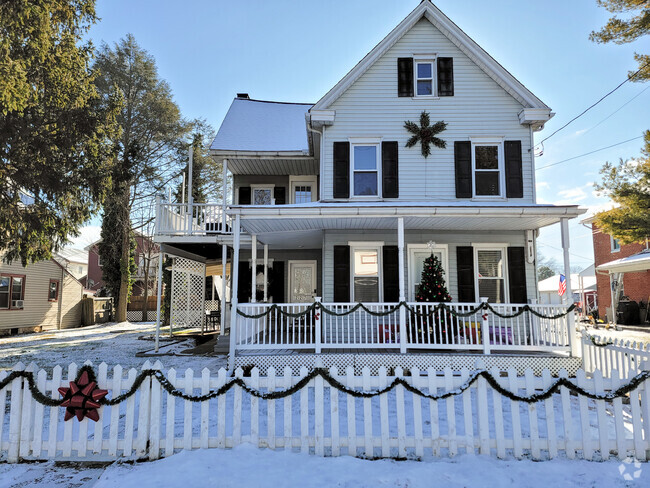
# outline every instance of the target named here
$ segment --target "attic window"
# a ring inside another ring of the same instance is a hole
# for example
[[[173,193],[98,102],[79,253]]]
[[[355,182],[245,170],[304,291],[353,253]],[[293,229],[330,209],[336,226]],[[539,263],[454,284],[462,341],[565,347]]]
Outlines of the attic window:
[[[433,81],[434,73],[434,62],[432,58],[428,60],[418,60],[414,63],[415,75],[415,92],[417,96],[434,96],[433,86],[434,87]]]

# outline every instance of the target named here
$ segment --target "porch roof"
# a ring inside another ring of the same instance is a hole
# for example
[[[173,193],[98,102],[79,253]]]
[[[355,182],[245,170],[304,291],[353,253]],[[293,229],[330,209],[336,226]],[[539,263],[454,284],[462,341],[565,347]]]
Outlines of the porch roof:
[[[361,230],[386,229],[396,229],[396,218],[403,217],[406,230],[445,230],[468,231],[496,230],[511,231],[536,229],[557,223],[564,218],[574,218],[587,211],[574,205],[562,206],[526,204],[517,206],[497,203],[489,205],[473,206],[451,202],[440,204],[429,202],[391,202],[390,206],[383,202],[355,202],[347,203],[317,202],[309,204],[300,204],[277,206],[231,206],[227,212],[231,215],[240,215],[242,228],[252,234],[262,234],[272,232],[287,232],[338,229]]]
[[[646,249],[634,255],[601,264],[595,269],[598,271],[605,271],[611,273],[620,273],[641,271],[650,270],[650,249]]]

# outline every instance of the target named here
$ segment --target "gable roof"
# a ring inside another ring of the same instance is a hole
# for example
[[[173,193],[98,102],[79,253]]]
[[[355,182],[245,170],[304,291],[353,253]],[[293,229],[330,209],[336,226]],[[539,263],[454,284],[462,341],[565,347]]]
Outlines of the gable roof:
[[[305,116],[314,104],[290,103],[265,101],[242,98],[235,98],[228,111],[210,148],[213,151],[221,152],[256,151],[296,152],[309,153],[309,142]]]
[[[313,110],[324,110],[328,108],[360,77],[408,31],[423,18],[427,19],[444,35],[483,70],[491,78],[526,108],[544,109],[550,111],[550,107],[545,104],[531,92],[443,13],[429,0],[424,0],[378,44],[342,79],[314,105]]]

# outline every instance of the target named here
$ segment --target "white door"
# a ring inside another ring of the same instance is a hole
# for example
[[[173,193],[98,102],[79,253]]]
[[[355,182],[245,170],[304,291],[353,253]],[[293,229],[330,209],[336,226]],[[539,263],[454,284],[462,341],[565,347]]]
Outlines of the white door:
[[[306,303],[313,302],[316,292],[316,261],[289,261],[289,298],[291,303]]]

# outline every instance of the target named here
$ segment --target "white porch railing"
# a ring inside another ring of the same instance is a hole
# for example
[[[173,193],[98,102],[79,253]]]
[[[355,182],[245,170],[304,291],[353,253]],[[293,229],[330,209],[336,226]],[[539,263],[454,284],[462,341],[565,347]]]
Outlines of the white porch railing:
[[[198,203],[190,204],[166,203],[159,203],[157,208],[156,229],[156,235],[177,235],[198,236],[214,234],[232,234],[231,218],[223,213],[223,204]]]
[[[500,317],[493,312],[484,310],[471,313],[479,304],[463,303],[446,303],[451,311],[440,309],[433,311],[436,304],[422,303],[408,303],[408,308],[400,310],[397,303],[375,303],[365,304],[370,313],[362,309],[340,316],[355,307],[357,303],[322,303],[323,307],[335,313],[329,314],[317,309],[301,316],[291,317],[305,311],[312,303],[286,304],[251,303],[238,305],[239,310],[247,316],[267,314],[258,318],[249,318],[238,314],[235,332],[235,348],[241,350],[267,349],[280,347],[294,349],[348,349],[355,348],[378,349],[429,349],[474,350],[489,353],[493,350],[570,352],[570,346],[567,315],[555,319],[540,318],[529,312],[510,318]],[[531,309],[545,317],[566,313],[566,307],[557,305],[529,305]],[[523,305],[495,304],[492,309],[502,315],[515,315]]]

